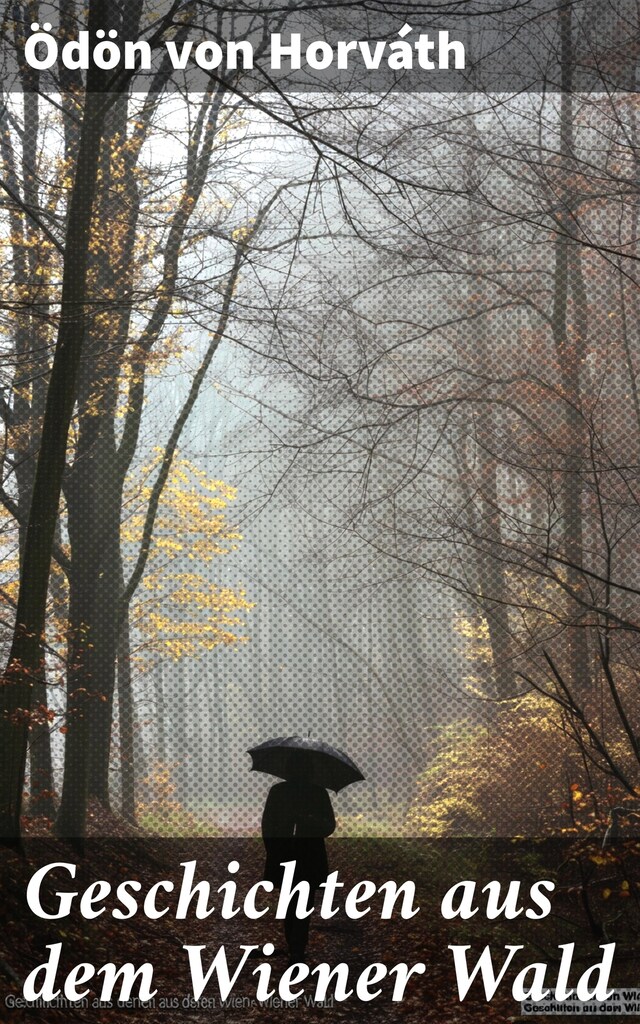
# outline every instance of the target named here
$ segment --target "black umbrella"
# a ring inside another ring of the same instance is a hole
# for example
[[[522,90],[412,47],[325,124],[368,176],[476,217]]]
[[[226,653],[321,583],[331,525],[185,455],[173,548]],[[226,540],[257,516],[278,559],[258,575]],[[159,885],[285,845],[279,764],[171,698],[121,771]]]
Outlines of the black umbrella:
[[[301,780],[336,791],[365,778],[348,755],[325,742],[297,736],[273,738],[247,751],[252,757],[252,770],[267,773],[289,781]]]

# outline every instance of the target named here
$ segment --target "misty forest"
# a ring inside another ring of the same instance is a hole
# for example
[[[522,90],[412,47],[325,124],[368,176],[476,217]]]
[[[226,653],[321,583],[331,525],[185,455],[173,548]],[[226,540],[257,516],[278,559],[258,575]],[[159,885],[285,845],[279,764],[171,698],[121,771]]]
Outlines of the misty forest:
[[[56,90],[28,66],[5,89],[0,113],[2,421],[0,819],[2,834],[213,836],[256,834],[269,779],[251,772],[248,748],[274,735],[322,738],[350,752],[366,778],[334,799],[339,834],[379,836],[582,836],[634,815],[640,792],[640,588],[640,309],[639,232],[640,120],[633,55],[609,40],[598,54],[584,25],[598,24],[597,6],[586,0],[546,13],[563,70],[549,88],[513,92],[243,91],[242,74],[210,77],[204,92],[185,91],[160,64],[152,87],[142,94],[125,78],[107,88],[104,72],[60,69]],[[89,2],[89,28],[105,18],[143,34],[146,5]],[[611,65],[628,88],[574,90],[572,75],[587,53],[604,76]],[[17,3],[4,8],[3,37],[19,49],[40,5]],[[154,39],[191,32],[201,4],[185,4],[183,14],[156,18]],[[81,4],[60,0],[59,34],[76,35]]]

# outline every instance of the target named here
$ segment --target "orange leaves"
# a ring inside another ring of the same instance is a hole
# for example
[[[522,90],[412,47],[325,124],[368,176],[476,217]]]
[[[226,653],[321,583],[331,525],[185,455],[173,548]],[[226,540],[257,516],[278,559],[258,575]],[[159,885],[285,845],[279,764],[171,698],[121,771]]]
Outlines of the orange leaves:
[[[20,707],[14,710],[11,716],[11,722],[16,725],[26,725],[29,731],[32,731],[35,727],[43,725],[48,725],[54,721],[56,716],[56,712],[43,703],[39,703],[34,707],[30,709]]]
[[[629,898],[631,894],[629,881],[625,879],[621,883],[619,889],[616,891],[609,887],[605,887],[601,892],[602,900],[608,900],[613,896],[624,899]]]

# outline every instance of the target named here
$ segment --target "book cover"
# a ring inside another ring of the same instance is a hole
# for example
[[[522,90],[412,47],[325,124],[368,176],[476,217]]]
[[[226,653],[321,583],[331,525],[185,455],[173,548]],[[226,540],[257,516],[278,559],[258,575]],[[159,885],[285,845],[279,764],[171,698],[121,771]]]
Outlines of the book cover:
[[[2,392],[0,821],[3,929],[0,943],[3,1019],[52,1021],[341,1019],[448,1022],[576,1015],[637,1016],[640,783],[639,620],[638,12],[631,0],[479,0],[396,3],[55,0],[2,6],[0,142]]]

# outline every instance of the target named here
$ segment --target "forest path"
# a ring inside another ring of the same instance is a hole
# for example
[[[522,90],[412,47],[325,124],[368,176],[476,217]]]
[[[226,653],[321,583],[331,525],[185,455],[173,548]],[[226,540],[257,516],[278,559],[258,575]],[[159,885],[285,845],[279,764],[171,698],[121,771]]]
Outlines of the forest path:
[[[20,982],[8,985],[8,990],[20,995],[22,980],[48,957],[48,944],[63,942],[64,957],[56,982],[60,987],[69,968],[87,960],[97,968],[106,963],[153,964],[153,986],[158,992],[147,1005],[118,1006],[98,1005],[100,977],[87,983],[94,986],[86,1005],[12,1008],[5,995],[0,1021],[71,1022],[178,1024],[230,1021],[239,1024],[279,1020],[392,1022],[455,1024],[458,1020],[504,1022],[514,1015],[514,1004],[458,1003],[446,928],[437,905],[422,904],[419,914],[404,920],[396,913],[388,920],[380,920],[380,896],[371,900],[371,911],[357,921],[348,918],[337,896],[338,913],[328,920],[313,914],[307,953],[309,966],[348,964],[348,988],[353,988],[362,972],[375,963],[386,965],[426,963],[425,975],[410,977],[402,1001],[391,1001],[395,977],[387,974],[378,982],[383,994],[366,1003],[354,996],[341,1001],[330,996],[324,1005],[315,1003],[316,976],[292,986],[305,989],[301,998],[288,1003],[277,990],[287,963],[282,922],[270,915],[250,921],[241,910],[231,918],[222,918],[220,885],[235,882],[234,906],[242,906],[245,894],[262,876],[264,856],[260,839],[123,840],[92,840],[73,880],[52,874],[43,901],[56,899],[57,890],[80,891],[97,878],[136,879],[141,885],[138,901],[159,881],[173,882],[174,890],[169,896],[162,887],[157,892],[158,909],[171,908],[157,921],[139,912],[129,920],[117,920],[108,912],[90,922],[77,915],[61,921],[42,921],[24,909],[24,892],[35,867],[34,855],[21,862],[16,858],[3,861],[3,892],[10,894],[4,905],[4,933],[0,945],[0,957]],[[367,877],[402,880],[399,876],[397,863],[366,865],[365,855],[383,857],[380,847],[355,843],[330,845],[331,868],[338,871],[343,894]],[[199,1001],[194,1000],[187,946],[204,947],[200,957],[205,974],[222,945],[232,976],[243,955],[243,944],[257,947],[243,967],[226,1000],[212,981]],[[178,891],[193,860],[193,883],[208,882],[213,913],[205,919],[196,918],[194,899],[184,920],[175,919]],[[38,850],[38,863],[74,859],[68,850],[47,839]],[[266,1003],[257,999],[257,971],[269,971],[269,987],[277,991]],[[257,906],[270,902],[273,911],[277,898],[258,893]],[[276,952],[264,955],[264,944],[274,943]],[[233,860],[239,863],[238,871],[228,871]]]

